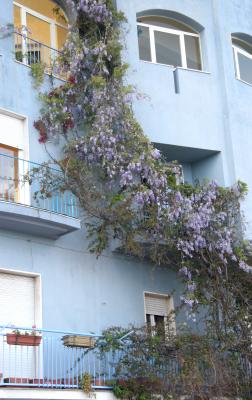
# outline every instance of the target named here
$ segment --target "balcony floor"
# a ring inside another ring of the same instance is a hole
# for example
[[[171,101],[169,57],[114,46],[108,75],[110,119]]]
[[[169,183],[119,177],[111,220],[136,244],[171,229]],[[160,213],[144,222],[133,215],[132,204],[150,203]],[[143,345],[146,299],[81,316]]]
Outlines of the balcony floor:
[[[0,400],[8,400],[12,399],[19,400],[48,400],[46,399],[55,400],[110,400],[115,400],[115,396],[111,390],[97,390],[89,394],[85,393],[81,390],[66,389],[62,390],[53,389],[29,388],[0,388]]]
[[[71,217],[42,209],[6,201],[0,201],[0,229],[8,230],[36,236],[45,237],[51,239],[56,239],[63,235],[81,229],[81,224],[80,219]]]

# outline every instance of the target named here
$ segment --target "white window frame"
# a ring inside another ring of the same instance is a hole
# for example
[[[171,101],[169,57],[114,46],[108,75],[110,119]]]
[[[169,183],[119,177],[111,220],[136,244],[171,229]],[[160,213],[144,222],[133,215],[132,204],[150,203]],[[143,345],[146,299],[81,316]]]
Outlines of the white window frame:
[[[251,60],[251,66],[252,64],[252,54],[251,54],[245,50],[241,49],[241,48],[234,44],[232,44],[233,51],[234,55],[234,59],[236,76],[237,79],[250,85],[252,85],[252,82],[248,82],[246,81],[241,78],[239,61],[238,56],[239,53]]]
[[[21,12],[21,22],[22,26],[27,26],[26,17],[27,13],[45,22],[49,23],[50,27],[50,47],[55,50],[59,50],[59,49],[55,47],[58,47],[56,31],[56,26],[58,26],[64,29],[69,30],[67,29],[69,28],[62,24],[35,11],[15,1],[12,4],[20,8]],[[25,37],[28,36],[26,31],[23,33],[23,48],[25,48],[26,44],[26,42]],[[67,21],[67,17],[65,15],[66,19]]]
[[[151,59],[150,63],[151,62],[157,64],[161,64],[156,62],[156,50],[154,33],[155,31],[160,32],[167,33],[175,35],[179,37],[180,46],[181,64],[182,64],[180,68],[188,69],[187,62],[186,53],[185,40],[185,36],[197,37],[199,40],[199,45],[201,69],[194,69],[192,70],[198,71],[202,71],[203,69],[202,53],[201,48],[201,44],[200,35],[195,33],[192,33],[180,30],[173,29],[169,28],[161,27],[154,25],[144,23],[140,22],[137,22],[137,28],[138,26],[142,26],[148,28],[149,28],[150,41]],[[174,67],[173,65],[164,64],[169,66]]]
[[[28,171],[24,170],[23,165],[23,160],[30,160],[29,141],[29,121],[27,116],[15,113],[6,109],[0,108],[0,114],[8,116],[15,119],[21,120],[23,123],[23,137],[22,146],[9,143],[5,142],[2,144],[18,149],[19,168],[18,169],[24,173],[28,173]],[[30,187],[29,182],[25,182],[24,184],[20,185],[19,190],[20,201],[21,203],[29,206],[31,203]]]
[[[145,302],[146,296],[161,297],[168,299],[168,304],[169,306],[167,311],[167,315],[164,315],[164,318],[165,330],[167,330],[167,325],[169,315],[173,313],[175,309],[174,304],[174,299],[172,295],[156,292],[145,291],[143,292],[144,306],[144,318],[146,326],[147,324],[147,315],[146,300]],[[173,315],[170,321],[169,322],[170,328],[176,335],[176,322],[174,317]],[[150,316],[151,328],[155,328],[156,327],[155,320],[155,315],[153,314],[149,314]]]

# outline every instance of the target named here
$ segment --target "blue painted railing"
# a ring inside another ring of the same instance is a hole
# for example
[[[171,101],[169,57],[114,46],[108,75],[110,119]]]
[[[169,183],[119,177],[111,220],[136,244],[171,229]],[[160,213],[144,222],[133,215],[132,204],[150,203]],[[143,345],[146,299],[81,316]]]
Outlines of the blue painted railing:
[[[0,329],[0,387],[35,387],[55,389],[82,389],[83,377],[88,374],[91,386],[95,389],[112,389],[113,382],[116,378],[115,370],[122,357],[126,355],[131,346],[129,338],[131,332],[120,339],[122,346],[118,350],[99,352],[94,345],[95,341],[101,340],[103,336],[93,333],[86,333],[41,329],[35,329],[24,327],[17,327],[2,325]],[[155,372],[159,366],[159,375],[160,379],[166,380],[167,384],[173,384],[175,378],[181,379],[181,366],[183,366],[183,359],[175,354],[169,354],[164,365],[157,363],[154,358],[149,358],[150,370],[153,364]],[[204,369],[206,387],[216,385],[216,375],[214,369],[206,370],[205,364],[198,367]],[[251,381],[252,375],[252,365],[246,358],[240,357],[240,364],[246,373],[247,382]],[[120,376],[122,380],[127,379],[122,369]],[[28,339],[30,343],[24,342],[24,333]],[[19,335],[13,336],[18,329]]]
[[[119,355],[114,352],[108,352],[102,357],[92,348],[92,341],[96,340],[101,336],[91,333],[83,333],[67,332],[55,330],[35,329],[22,327],[0,326],[0,387],[36,387],[56,389],[77,389],[81,387],[84,374],[88,373],[90,377],[92,387],[102,389],[110,389],[114,373],[114,366]],[[19,344],[22,339],[25,332],[28,332],[32,344]],[[80,347],[77,342],[80,338],[84,339],[91,347]],[[20,334],[14,338],[7,335],[19,330]],[[34,341],[40,339],[40,343],[36,346]],[[75,340],[72,344],[71,340]]]
[[[27,180],[27,176],[35,169],[39,170],[41,165],[24,159],[0,153],[0,200],[17,203],[42,209],[52,212],[69,216],[70,217],[79,218],[79,209],[76,198],[70,191],[54,191],[50,197],[42,196],[40,194],[36,195],[40,191],[41,183],[41,174],[33,174],[34,176],[30,184]],[[54,176],[60,178],[63,174],[59,171],[52,169]]]

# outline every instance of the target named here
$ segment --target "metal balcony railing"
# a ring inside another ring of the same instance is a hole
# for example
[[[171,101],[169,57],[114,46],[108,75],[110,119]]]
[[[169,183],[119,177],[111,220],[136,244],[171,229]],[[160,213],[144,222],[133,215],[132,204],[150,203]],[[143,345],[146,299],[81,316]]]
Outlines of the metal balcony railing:
[[[79,209],[76,197],[71,192],[65,191],[67,192],[56,191],[52,193],[50,197],[40,195],[41,181],[42,177],[39,172],[37,174],[33,172],[34,177],[30,183],[27,180],[28,175],[33,171],[38,171],[41,166],[42,165],[16,157],[0,153],[0,200],[30,206],[41,209],[75,218],[79,218]],[[60,178],[62,175],[61,171],[54,170],[52,169],[55,179]]]
[[[92,348],[92,343],[99,338],[99,335],[87,333],[87,334],[50,330],[35,330],[31,328],[4,326],[0,326],[0,386],[36,387],[56,389],[76,389],[81,387],[84,374],[89,374],[92,387],[106,388],[110,388],[110,383],[114,373],[113,365],[116,357],[116,353],[107,353],[101,358],[99,354]]]
[[[113,383],[118,377],[115,370],[125,356],[131,358],[131,343],[120,339],[122,345],[119,349],[99,351],[94,345],[98,339],[102,345],[102,336],[90,333],[82,333],[8,326],[2,325],[0,329],[0,387],[35,387],[55,389],[75,389],[82,388],[84,377],[88,375],[90,385],[95,389],[112,389]],[[150,356],[146,353],[136,352],[136,361],[140,367],[141,374],[143,373],[141,365],[148,357],[149,368],[145,376],[140,375],[135,377],[141,380],[149,376],[155,376],[164,381],[168,386],[183,380],[183,357],[170,349],[163,359],[164,364],[160,358],[155,359],[154,355]],[[205,381],[205,387],[213,387],[217,384],[215,368],[207,367],[204,362],[199,362],[198,369]],[[251,383],[252,373],[252,367],[248,360],[240,357],[240,364],[246,375],[245,380]],[[127,380],[127,371],[121,368],[120,377],[122,381]]]
[[[58,59],[61,53],[57,50],[48,46],[29,37],[27,35],[16,32],[14,33],[15,55],[15,59],[20,62],[28,66],[35,64],[45,64],[45,73],[51,74],[62,79],[66,79],[66,73],[62,69],[59,64]]]

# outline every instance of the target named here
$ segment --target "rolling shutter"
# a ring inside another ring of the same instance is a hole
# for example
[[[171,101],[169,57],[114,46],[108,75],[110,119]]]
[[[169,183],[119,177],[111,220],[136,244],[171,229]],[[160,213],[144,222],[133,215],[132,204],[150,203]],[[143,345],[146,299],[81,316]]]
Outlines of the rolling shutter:
[[[35,279],[32,277],[17,275],[12,274],[0,273],[0,321],[1,325],[5,324],[8,325],[23,326],[32,327],[35,322]]]
[[[145,293],[145,310],[146,314],[161,316],[168,316],[169,312],[169,301],[170,297],[165,295],[158,295],[149,293]]]
[[[0,325],[10,326],[15,325],[15,326],[31,328],[34,324],[35,320],[35,278],[26,276],[4,273],[0,273]],[[0,328],[0,370],[3,374],[3,378],[9,378],[13,377],[20,378],[34,378],[36,362],[36,347],[28,347],[8,345],[6,342],[6,333],[12,332],[12,329],[6,329]]]
[[[20,149],[24,149],[24,121],[18,118],[11,117],[11,116],[0,113],[0,124],[1,128],[0,133],[0,143],[9,146]]]

